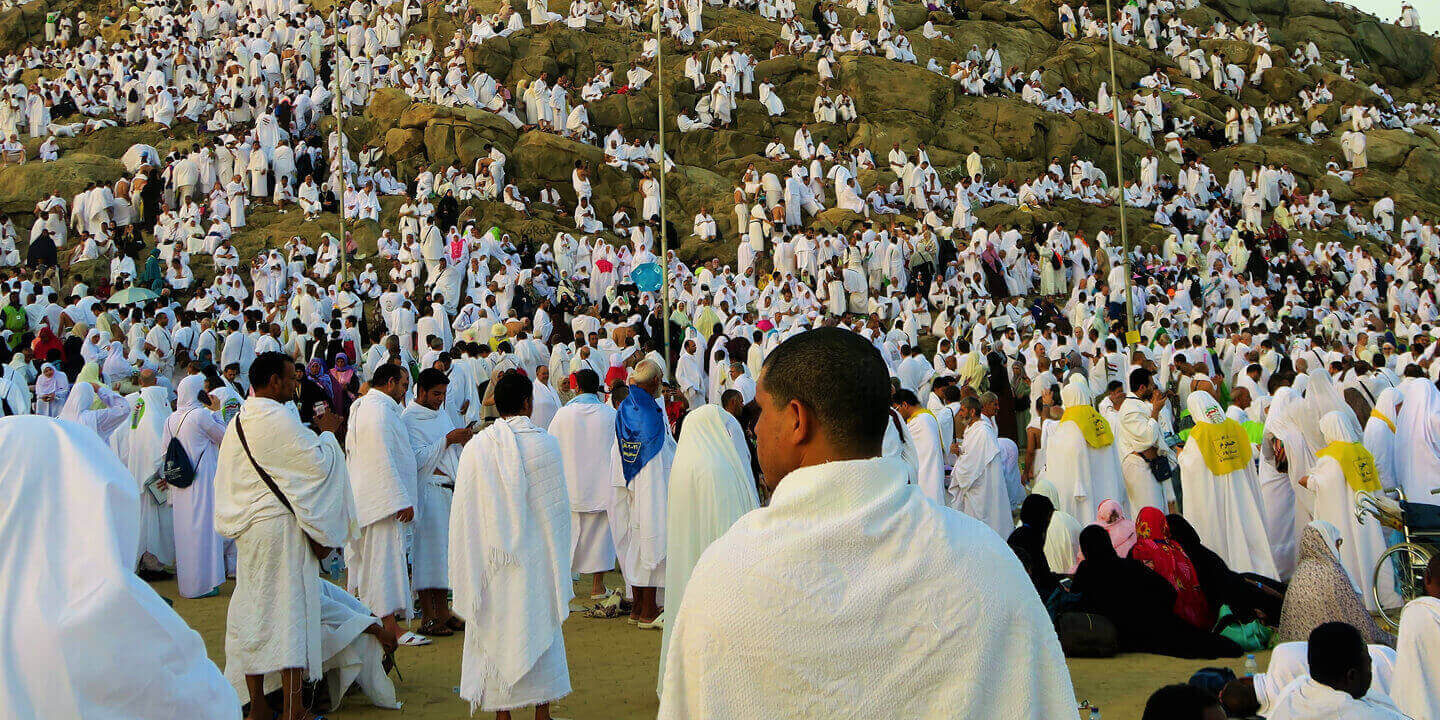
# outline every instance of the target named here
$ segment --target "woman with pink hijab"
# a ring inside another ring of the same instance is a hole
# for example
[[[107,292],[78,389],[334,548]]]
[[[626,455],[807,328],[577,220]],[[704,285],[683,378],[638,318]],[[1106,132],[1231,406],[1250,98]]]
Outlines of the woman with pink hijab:
[[[1097,512],[1096,524],[1106,530],[1117,553],[1121,557],[1128,557],[1137,540],[1136,526],[1128,516],[1118,502],[1112,499],[1107,499],[1098,507]]]

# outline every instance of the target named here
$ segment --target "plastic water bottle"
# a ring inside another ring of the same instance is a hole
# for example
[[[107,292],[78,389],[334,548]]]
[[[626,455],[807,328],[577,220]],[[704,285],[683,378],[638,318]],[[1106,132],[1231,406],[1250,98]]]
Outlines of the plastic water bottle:
[[[1258,665],[1254,654],[1247,654],[1244,663],[1244,677],[1252,677],[1258,674]]]
[[[1101,710],[1099,706],[1092,705],[1090,709],[1089,720],[1101,720]]]

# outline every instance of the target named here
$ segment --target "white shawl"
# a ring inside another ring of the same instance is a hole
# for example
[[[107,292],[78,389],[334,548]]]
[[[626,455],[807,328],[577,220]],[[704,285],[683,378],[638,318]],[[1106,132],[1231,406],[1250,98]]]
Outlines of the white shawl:
[[[1076,704],[1068,671],[1053,626],[1017,558],[997,535],[977,521],[928,501],[917,487],[904,484],[905,470],[894,460],[883,457],[823,464],[796,470],[782,479],[768,506],[746,514],[708,548],[695,567],[674,622],[658,718],[668,720],[695,718],[852,717],[1002,717],[1011,720],[1045,720],[1072,715]]]
[[[240,718],[240,700],[207,654],[201,638],[134,573],[140,528],[139,490],[127,470],[94,434],[73,423],[32,416],[0,419],[0,494],[13,500],[15,512],[0,513],[0,568],[9,589],[0,593],[0,606],[7,620],[0,634],[0,692],[6,716],[20,718]]]
[[[352,403],[347,432],[348,445],[347,462],[359,525],[365,527],[391,516],[402,509],[418,507],[417,472],[414,453],[399,406],[391,397],[375,388]]]
[[[451,517],[449,568],[456,612],[467,621],[467,638],[477,638],[503,683],[512,685],[523,677],[553,642],[557,627],[568,617],[573,588],[570,582],[570,527],[568,511],[549,518],[555,493],[568,509],[558,465],[559,451],[553,439],[524,417],[509,417],[493,423],[467,444],[461,456]],[[520,444],[520,434],[536,434],[535,442],[544,443],[556,462],[553,475],[533,475]],[[477,668],[462,666],[462,694],[475,706],[481,698],[467,694],[470,690],[484,687],[485,677],[463,677]],[[560,549],[547,556],[547,547]]]

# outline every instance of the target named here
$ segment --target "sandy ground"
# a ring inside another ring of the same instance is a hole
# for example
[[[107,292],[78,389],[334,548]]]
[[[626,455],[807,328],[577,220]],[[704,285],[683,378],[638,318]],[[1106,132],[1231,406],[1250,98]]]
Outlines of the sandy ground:
[[[606,620],[587,619],[576,614],[564,626],[573,693],[552,708],[556,717],[577,720],[649,720],[655,717],[658,704],[655,692],[660,632],[637,630],[622,619]],[[429,720],[457,720],[468,716],[468,705],[457,696],[462,638],[458,635],[418,648],[400,648],[396,659],[405,680],[395,682],[403,708],[394,712],[369,707],[362,695],[353,692],[331,717],[349,720],[382,720],[399,716]],[[1160,686],[1187,680],[1194,671],[1207,666],[1229,666],[1241,675],[1243,660],[1183,660],[1144,654],[1130,654],[1108,659],[1071,659],[1069,665],[1077,698],[1099,705],[1108,720],[1134,720],[1139,718],[1147,696]],[[227,583],[218,597],[194,600],[179,598],[174,581],[154,584],[159,594],[175,600],[175,608],[202,636],[212,659],[223,668],[225,620],[231,586]],[[578,596],[589,598],[589,577],[575,587]],[[1265,668],[1268,652],[1257,655],[1261,669]],[[523,712],[517,719],[530,717]]]

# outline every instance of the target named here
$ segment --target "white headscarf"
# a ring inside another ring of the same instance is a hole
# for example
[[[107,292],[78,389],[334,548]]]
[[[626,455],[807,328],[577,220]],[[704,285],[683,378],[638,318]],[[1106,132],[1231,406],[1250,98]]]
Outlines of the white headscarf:
[[[665,585],[668,605],[678,608],[690,576],[702,553],[743,515],[760,506],[742,430],[737,420],[718,405],[706,404],[686,416],[677,445],[669,482],[668,521]],[[667,623],[662,636],[661,657],[665,655],[674,623]]]
[[[139,542],[139,489],[126,468],[97,436],[77,425],[32,415],[0,419],[0,494],[19,503],[18,512],[0,514],[0,566],[10,591],[0,591],[0,601],[10,630],[0,635],[0,695],[12,717],[173,717],[240,718],[240,699],[208,656],[202,640],[152,589],[133,574]]]
[[[199,398],[201,393],[205,392],[205,376],[198,373],[184,377],[176,386],[176,411],[184,411],[204,407],[204,403]]]
[[[60,414],[59,419],[83,424],[82,413],[91,410],[97,397],[94,387],[89,383],[81,382],[74,386]]]

